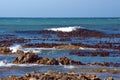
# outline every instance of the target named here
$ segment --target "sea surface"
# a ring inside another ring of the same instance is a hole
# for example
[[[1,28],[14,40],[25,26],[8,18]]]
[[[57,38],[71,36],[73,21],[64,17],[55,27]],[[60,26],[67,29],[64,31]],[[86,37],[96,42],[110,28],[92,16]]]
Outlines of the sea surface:
[[[79,28],[83,28],[85,29],[99,31],[109,35],[109,34],[113,34],[120,35],[120,18],[0,18],[0,36],[3,36],[0,40],[1,41],[6,39],[4,36],[5,35],[15,35],[14,37],[18,38],[31,39],[31,41],[24,43],[15,43],[9,47],[14,50],[21,49],[25,51],[32,51],[40,56],[45,57],[53,58],[57,58],[65,56],[69,57],[71,59],[85,63],[104,62],[108,62],[119,63],[120,61],[120,51],[118,50],[113,50],[111,49],[105,50],[110,52],[111,56],[104,57],[98,56],[94,57],[92,56],[88,56],[82,57],[84,56],[70,55],[69,53],[74,50],[59,50],[52,48],[23,48],[22,45],[30,43],[53,43],[64,44],[77,43],[92,44],[96,44],[97,42],[104,41],[113,42],[118,44],[114,44],[118,46],[120,45],[120,39],[119,37],[111,38],[97,38],[93,37],[84,39],[84,40],[76,38],[71,38],[71,40],[65,41],[57,41],[59,40],[56,40],[60,38],[53,34],[39,34],[37,33],[38,31],[47,30],[59,31],[68,32],[75,30]],[[96,73],[89,71],[96,68],[103,68],[120,70],[120,67],[110,67],[90,66],[72,66],[74,65],[65,66],[61,65],[57,66],[54,65],[50,66],[46,65],[28,64],[13,64],[12,61],[19,55],[2,55],[1,53],[0,58],[0,78],[7,77],[11,75],[16,75],[21,76],[25,74],[26,73],[34,71],[46,72],[49,70],[59,71],[64,72],[74,71],[78,73],[91,73],[95,74],[101,78],[105,78],[111,76],[117,80],[119,80],[120,78],[120,73],[116,74],[106,73]],[[94,49],[90,49],[88,50],[84,49],[83,51],[88,51],[86,52],[94,51]]]

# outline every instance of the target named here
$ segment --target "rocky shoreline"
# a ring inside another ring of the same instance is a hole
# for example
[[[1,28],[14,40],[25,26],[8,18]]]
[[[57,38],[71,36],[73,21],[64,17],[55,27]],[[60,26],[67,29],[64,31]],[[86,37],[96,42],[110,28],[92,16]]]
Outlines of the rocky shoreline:
[[[70,59],[67,57],[66,56],[55,59],[56,58],[46,58],[40,57],[37,55],[33,53],[31,53],[27,52],[29,53],[25,53],[23,54],[18,56],[18,57],[13,60],[13,63],[16,64],[36,64],[51,65],[79,65],[94,66],[104,66],[109,67],[113,66],[116,67],[120,67],[120,63],[105,62],[101,63],[97,62],[93,63],[86,63],[86,64],[80,61],[75,61],[71,59]]]
[[[100,62],[88,63],[84,63],[78,60],[78,61],[73,60],[69,58],[67,57],[69,56],[65,56],[57,58],[45,58],[37,55],[32,52],[27,52],[27,53],[19,49],[14,52],[10,49],[11,46],[15,44],[19,44],[22,45],[23,48],[51,48],[65,50],[71,50],[71,52],[67,54],[72,55],[83,56],[85,57],[89,55],[90,56],[94,57],[98,56],[103,57],[111,57],[109,50],[115,50],[120,51],[120,47],[119,45],[120,43],[115,41],[111,42],[106,40],[104,41],[97,41],[97,39],[99,40],[103,38],[110,38],[108,39],[116,38],[120,38],[120,35],[118,34],[106,34],[102,32],[93,30],[82,29],[78,29],[70,32],[54,31],[50,30],[32,31],[34,32],[25,31],[17,32],[17,31],[14,33],[27,33],[27,35],[30,35],[29,38],[23,37],[17,37],[14,35],[0,35],[1,40],[0,41],[0,54],[5,55],[10,55],[17,54],[17,57],[11,62],[14,64],[29,64],[48,65],[66,65],[85,66],[93,66],[112,67],[120,67],[120,63],[106,62]],[[0,80],[103,80],[101,79],[93,74],[84,74],[70,73],[66,73],[54,71],[49,71],[45,73],[37,72],[27,73],[23,76],[11,76],[7,78],[4,78],[0,79]],[[120,71],[112,70],[96,69],[94,69],[90,72],[101,73],[105,73],[116,74],[120,72]],[[80,42],[80,40],[86,40],[91,38],[96,38],[96,42],[98,43],[94,43],[88,44]],[[88,54],[84,54],[84,52],[77,52],[77,50],[79,50],[90,49],[90,48],[95,49],[97,49],[92,52],[89,52],[89,50],[88,51]],[[110,78],[102,79],[105,80],[113,80],[113,78],[112,77],[108,77]],[[37,34],[37,36],[35,35],[34,37],[31,35],[30,34]],[[102,50],[104,49],[109,49],[106,51]],[[43,36],[39,38],[38,35],[39,35]],[[49,43],[49,41],[51,42],[53,43]],[[55,43],[54,41],[57,41]],[[61,43],[57,43],[57,42],[59,42]],[[47,42],[48,40],[48,44]],[[118,52],[117,54],[119,54]]]
[[[60,50],[58,49],[63,50],[74,50],[69,53],[70,55],[85,56],[89,56],[87,55],[92,56],[98,56],[105,57],[110,56],[109,48],[108,51],[106,51],[102,50],[102,48],[96,48],[98,47],[93,48],[87,47],[82,47],[79,45],[77,45],[73,44],[75,45],[71,44],[67,45],[68,44],[51,44],[44,43],[40,44],[27,44],[24,46],[22,47],[25,48],[51,48],[56,49]],[[0,47],[0,54],[9,54],[7,55],[16,54],[22,54],[25,52],[23,51],[18,49],[18,50],[15,51],[17,52],[12,52],[14,51],[9,48],[11,47]],[[85,53],[80,51],[81,50],[95,50],[92,52],[89,51]],[[104,48],[103,49],[107,49],[108,48]],[[120,50],[114,49],[118,51]],[[86,54],[87,53],[89,54]],[[119,56],[119,53],[118,54]],[[117,57],[117,54],[116,55]]]
[[[24,51],[20,50],[16,50],[16,52],[11,52],[13,51],[9,49],[11,48],[5,47],[0,47],[0,54],[8,55],[19,54],[18,57],[16,57],[13,61],[13,63],[18,64],[27,64],[25,63],[29,64],[33,63],[31,64],[37,64],[52,65],[60,65],[58,64],[67,65],[83,65],[92,66],[90,65],[95,66],[105,66],[109,67],[111,66],[116,67],[120,67],[120,63],[106,62],[102,62],[104,63],[100,62],[90,63],[85,63],[87,64],[80,62],[82,61],[76,61],[72,60],[65,56],[61,57],[57,59],[53,58],[46,58],[40,57],[37,55],[31,52],[29,52],[25,53]],[[94,52],[93,51],[92,56],[96,56],[99,55],[103,57],[109,56],[109,53],[107,52]],[[84,56],[86,55],[80,52],[75,52],[76,51],[68,53],[71,55],[75,55]],[[75,49],[73,45],[72,47],[67,47],[70,49]],[[61,49],[62,49],[61,45],[60,48]]]
[[[106,40],[104,41],[97,41],[97,43],[90,45],[92,44],[87,44],[79,42],[78,43],[74,43],[72,40],[72,39],[76,39],[76,38],[80,41],[81,39],[84,40],[91,38],[101,39],[104,38],[110,38],[108,39],[116,38],[120,38],[120,34],[106,34],[102,32],[94,30],[83,29],[79,28],[81,29],[78,29],[74,31],[69,32],[55,31],[49,30],[33,31],[17,31],[14,33],[20,33],[35,34],[39,35],[42,34],[43,36],[42,38],[36,37],[38,36],[31,38],[33,37],[29,38],[23,38],[21,37],[19,38],[14,35],[7,34],[5,35],[0,35],[1,40],[0,41],[0,46],[2,47],[7,46],[5,47],[9,47],[15,44],[15,43],[20,44],[21,44],[25,47],[38,47],[51,48],[55,47],[58,48],[62,46],[68,46],[69,48],[69,44],[70,44],[76,47],[78,46],[83,47],[91,48],[95,48],[102,49],[100,48],[113,49],[120,50],[120,46],[115,46],[120,44],[119,42],[111,42]],[[51,41],[63,42],[68,41],[72,41],[68,44],[66,44],[60,43],[62,44],[52,43],[43,43],[45,42],[39,43],[40,42],[36,43],[30,43],[30,42],[35,39],[39,41],[46,41],[50,39],[50,38],[54,40]],[[56,38],[52,37],[52,35],[55,35],[59,38],[54,39]],[[27,43],[28,41],[29,43]]]
[[[0,80],[115,80],[111,77],[105,78],[106,79],[101,79],[97,76],[93,74],[78,74],[74,72],[70,72],[66,73],[55,71],[49,71],[45,73],[37,72],[39,71],[33,71],[35,72],[27,73],[23,76],[10,76],[6,78],[1,78]]]

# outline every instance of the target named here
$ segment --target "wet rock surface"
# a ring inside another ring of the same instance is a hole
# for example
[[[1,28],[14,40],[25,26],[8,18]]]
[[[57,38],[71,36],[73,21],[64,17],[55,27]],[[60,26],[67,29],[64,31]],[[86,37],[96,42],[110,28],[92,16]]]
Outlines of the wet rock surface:
[[[109,73],[114,74],[120,74],[120,70],[115,68],[113,69],[108,69],[102,68],[104,69],[101,68],[99,69],[93,69],[92,72],[99,73],[107,73],[111,74]]]
[[[17,57],[13,62],[13,63],[18,64],[31,63],[35,63],[36,61],[40,59],[40,57],[39,56],[32,53],[28,53],[30,52],[26,53]]]
[[[58,46],[54,46],[54,48],[59,49],[63,49],[68,50],[66,49],[71,50],[77,50],[81,47],[80,46],[70,45],[62,45]]]
[[[93,63],[89,63],[85,64],[88,65],[91,66],[89,65],[95,66],[99,66],[112,67],[120,67],[120,63],[107,62],[97,62]]]
[[[36,48],[42,48],[42,47],[46,48],[50,48],[63,49],[70,49],[75,50],[80,49],[80,47],[86,48],[90,48],[103,49],[109,49],[120,50],[120,46],[109,45],[105,45],[97,44],[93,45],[80,43],[76,43],[64,44],[50,43],[33,43],[35,44],[30,43],[28,44],[24,44],[24,46],[22,47],[31,48],[29,47]],[[112,43],[111,42],[111,44],[112,44]]]
[[[33,44],[26,44],[22,47],[33,48],[37,48],[35,47],[40,48],[42,47],[47,48],[54,48],[52,47],[60,45],[62,44],[50,43],[37,43]]]
[[[63,65],[85,65],[83,63],[79,61],[75,61],[70,59],[66,57],[61,57],[63,58],[58,58],[58,61]]]
[[[83,56],[98,56],[105,57],[110,56],[110,53],[106,51],[103,51],[99,52],[101,51],[88,52],[75,51],[72,51],[68,54],[72,55]]]
[[[81,65],[92,66],[90,65],[95,66],[99,66],[112,67],[110,66],[116,67],[120,67],[120,63],[105,62],[101,62],[89,63],[85,63],[87,64],[80,62],[82,61],[75,61],[71,59],[69,59],[69,58],[65,56],[57,59],[53,58],[46,58],[40,57],[37,55],[33,53],[31,53],[27,52],[29,53],[25,53],[21,55],[20,55],[12,61],[14,62],[12,63],[17,64],[37,64],[52,65],[60,65],[58,64],[67,65]]]
[[[18,64],[24,64],[31,63],[38,64],[51,65],[59,65],[60,62],[62,65],[83,65],[82,62],[78,61],[75,61],[70,59],[66,57],[62,57],[57,59],[53,58],[46,58],[40,57],[37,55],[33,53],[25,53],[25,54],[18,56],[13,62],[13,63]]]
[[[0,54],[11,54],[13,52],[7,47],[0,47]]]
[[[10,76],[6,78],[1,78],[1,80],[101,80],[103,79],[101,79],[97,76],[93,74],[77,74],[73,72],[64,73],[55,71],[49,71],[45,73],[38,72],[34,71],[35,72],[27,73],[23,76],[22,77],[16,76]],[[102,80],[112,80],[114,79],[111,77],[108,78]]]
[[[30,41],[30,39],[18,38],[15,37],[11,39],[7,38],[9,39],[4,39],[1,41],[0,42],[0,46],[5,47],[3,46],[9,47],[16,43],[21,44],[21,43],[25,43]]]
[[[69,32],[56,31],[48,30],[43,30],[38,32],[41,34],[49,33],[53,34],[57,34],[57,36],[62,37],[78,37],[82,36],[87,37],[101,37],[105,35],[104,33],[98,31],[92,30],[82,29],[79,29]]]

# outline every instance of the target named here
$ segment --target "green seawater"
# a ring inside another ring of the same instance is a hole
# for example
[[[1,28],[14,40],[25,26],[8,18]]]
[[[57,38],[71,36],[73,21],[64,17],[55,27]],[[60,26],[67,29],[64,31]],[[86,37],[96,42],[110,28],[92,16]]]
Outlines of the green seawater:
[[[108,33],[112,31],[114,33],[119,33],[120,29],[120,18],[0,18],[0,32],[9,31],[7,32],[11,31],[22,30],[20,31],[27,30],[39,30],[51,28],[66,27],[74,27],[79,26],[84,27],[88,29],[99,30],[106,32],[108,32]]]

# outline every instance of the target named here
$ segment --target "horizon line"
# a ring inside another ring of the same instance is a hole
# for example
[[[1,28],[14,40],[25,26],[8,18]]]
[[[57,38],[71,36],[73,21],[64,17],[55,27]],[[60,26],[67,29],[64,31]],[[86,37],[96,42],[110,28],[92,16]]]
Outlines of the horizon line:
[[[0,17],[1,18],[120,18],[120,17]]]

